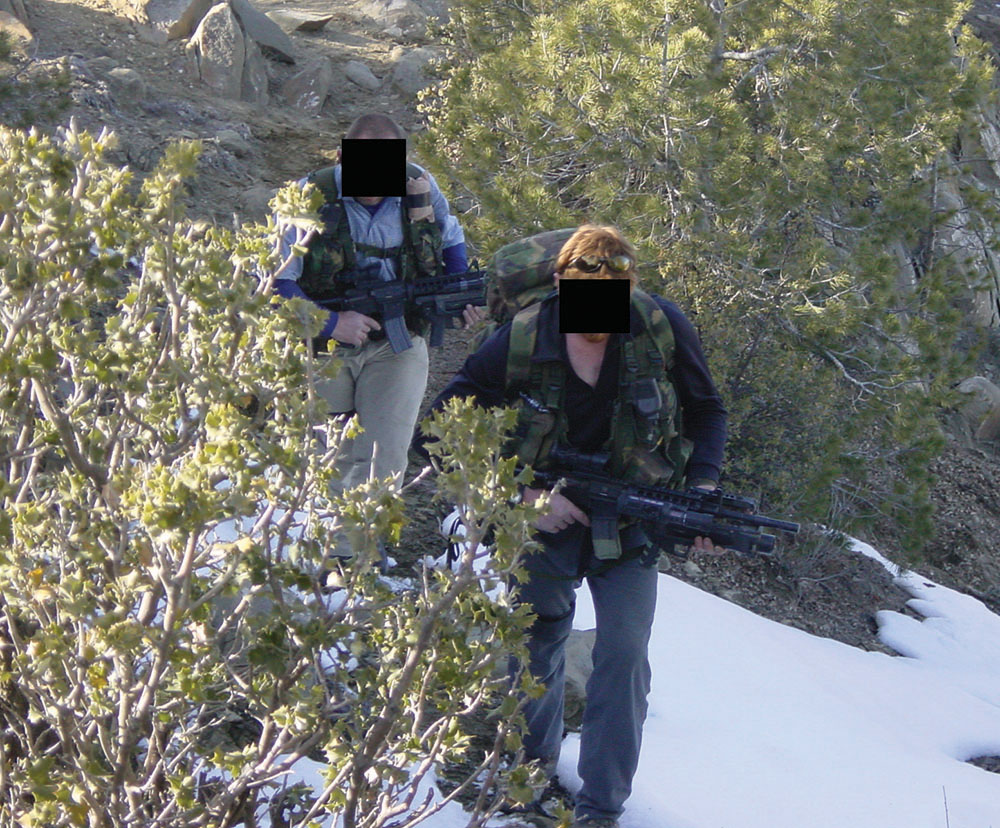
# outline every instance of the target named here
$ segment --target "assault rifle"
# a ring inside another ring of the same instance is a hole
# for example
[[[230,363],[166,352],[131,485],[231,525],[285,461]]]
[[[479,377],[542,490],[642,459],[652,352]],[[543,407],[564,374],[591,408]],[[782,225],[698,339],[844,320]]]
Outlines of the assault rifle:
[[[411,311],[431,322],[430,346],[442,345],[444,328],[452,326],[452,319],[461,317],[466,305],[482,306],[486,305],[486,270],[470,270],[465,273],[418,279],[412,282],[382,280],[376,277],[361,279],[341,297],[319,302],[324,307],[338,311],[351,310],[379,319],[395,354],[408,349],[413,346],[404,322],[404,312]]]
[[[800,529],[799,524],[756,514],[756,502],[751,499],[726,493],[719,488],[711,491],[695,488],[679,491],[657,486],[647,486],[623,482],[611,477],[606,471],[610,457],[608,453],[588,454],[557,447],[548,454],[550,468],[534,471],[535,481],[549,487],[564,479],[568,487],[583,494],[587,504],[579,504],[589,513],[593,538],[614,538],[618,530],[617,524],[620,517],[638,518],[650,539],[670,553],[677,554],[672,544],[689,546],[697,536],[708,538],[716,545],[732,549],[742,554],[769,555],[773,553],[776,536],[762,532],[766,527],[794,535]]]

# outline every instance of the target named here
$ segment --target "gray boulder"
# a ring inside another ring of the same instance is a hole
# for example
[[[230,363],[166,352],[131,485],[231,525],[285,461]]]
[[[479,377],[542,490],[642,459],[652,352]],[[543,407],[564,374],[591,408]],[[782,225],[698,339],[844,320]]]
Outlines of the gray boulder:
[[[229,98],[240,99],[242,95],[243,70],[246,57],[246,48],[244,36],[238,22],[228,4],[219,4],[211,9],[202,20],[187,46],[189,71],[212,89]]]
[[[288,104],[311,113],[318,113],[328,97],[332,83],[333,73],[329,58],[321,57],[311,62],[285,82],[282,88],[282,95]]]
[[[426,36],[428,19],[425,11],[412,0],[370,0],[362,8],[363,12],[374,19],[384,28],[390,31],[397,30],[403,36],[414,38],[420,38]]]
[[[234,129],[224,129],[217,134],[216,140],[220,147],[231,153],[238,158],[243,158],[249,155],[252,149],[250,144],[246,137]]]
[[[270,212],[269,201],[275,194],[274,188],[261,184],[254,186],[240,194],[237,199],[237,206],[240,213],[251,220],[263,220]]]
[[[968,417],[973,425],[979,424],[974,434],[977,441],[989,442],[997,439],[1000,434],[1000,388],[986,377],[976,376],[963,380],[958,387],[959,392],[972,396],[975,403],[962,406],[963,412]]]
[[[144,79],[140,73],[132,68],[120,67],[113,67],[107,73],[107,77],[111,83],[114,90],[133,100],[141,100],[145,98],[147,90],[147,86]]]
[[[245,36],[244,38],[246,51],[242,74],[241,89],[241,99],[261,107],[266,106],[269,100],[269,90],[267,62],[261,50],[253,39]]]
[[[344,67],[344,72],[348,79],[360,87],[369,91],[375,91],[379,89],[381,85],[381,81],[377,78],[367,65],[360,61],[351,60]]]
[[[316,15],[290,9],[278,9],[269,11],[265,14],[285,31],[313,32],[323,29],[333,16],[329,15]]]
[[[186,38],[190,36],[212,6],[214,0],[147,0],[144,10],[152,29],[165,32],[168,39]]]
[[[401,92],[407,95],[414,96],[431,82],[428,72],[428,66],[439,56],[436,51],[427,47],[420,47],[411,50],[404,54],[395,65],[392,75],[392,84]]]
[[[118,61],[114,58],[110,56],[97,56],[86,61],[86,67],[92,74],[103,77],[108,76],[111,71],[119,67]]]
[[[26,9],[22,0],[0,0],[0,12],[5,12],[15,18],[27,27],[28,17]]]
[[[261,48],[265,55],[287,63],[295,63],[295,48],[289,36],[269,17],[252,6],[248,0],[230,0],[230,4],[241,24],[246,35],[254,40]]]

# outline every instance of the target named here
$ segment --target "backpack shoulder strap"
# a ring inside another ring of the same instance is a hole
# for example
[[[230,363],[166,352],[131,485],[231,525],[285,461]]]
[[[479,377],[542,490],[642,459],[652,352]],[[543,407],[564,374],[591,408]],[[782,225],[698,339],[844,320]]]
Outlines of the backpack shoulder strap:
[[[325,204],[320,208],[319,214],[324,223],[324,236],[326,243],[339,245],[343,259],[343,268],[350,272],[356,268],[356,252],[343,202],[337,190],[334,165],[311,172],[307,177],[307,181],[317,187],[323,195]]]
[[[654,457],[640,450],[638,445],[634,462],[638,466],[647,466],[646,471],[654,477],[669,481],[670,485],[679,485],[683,479],[692,444],[684,437],[683,420],[673,377],[675,358],[675,339],[670,321],[657,301],[638,289],[634,294],[634,304],[643,322],[644,331],[636,340],[635,357],[641,367],[639,373],[659,379],[663,397],[663,407],[658,418],[658,429],[662,442],[662,455],[670,465],[669,475],[654,461]],[[652,427],[653,423],[647,423],[646,428]],[[640,427],[638,420],[634,426]]]
[[[307,180],[319,189],[323,195],[327,203],[332,204],[342,201],[337,189],[334,172],[336,167],[331,166],[318,170],[314,171],[307,176]]]
[[[562,403],[562,394],[565,378],[564,366],[558,361],[532,362],[537,340],[537,329],[541,303],[535,303],[518,312],[512,320],[506,379],[506,391],[508,400],[520,395],[520,408],[513,450],[522,463],[534,466],[545,459],[552,446],[561,436],[565,428],[566,418]]]
[[[532,358],[537,340],[538,319],[541,303],[536,302],[515,314],[512,320],[509,349],[508,353],[506,382],[508,394],[512,394],[516,391],[528,391],[531,385],[532,375]]]
[[[634,289],[632,298],[633,304],[636,308],[643,323],[644,330],[654,345],[658,357],[668,375],[672,373],[674,363],[675,341],[672,328],[668,319],[662,309],[652,296],[638,289]]]

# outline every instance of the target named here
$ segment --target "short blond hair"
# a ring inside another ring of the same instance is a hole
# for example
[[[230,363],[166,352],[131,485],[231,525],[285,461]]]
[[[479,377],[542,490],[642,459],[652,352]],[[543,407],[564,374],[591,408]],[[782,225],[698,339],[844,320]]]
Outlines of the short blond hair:
[[[606,225],[584,224],[578,228],[562,247],[556,259],[555,272],[562,274],[570,262],[583,255],[590,255],[600,257],[610,257],[620,255],[628,255],[635,263],[637,259],[636,249],[615,226]],[[637,279],[634,266],[627,274],[634,284]]]

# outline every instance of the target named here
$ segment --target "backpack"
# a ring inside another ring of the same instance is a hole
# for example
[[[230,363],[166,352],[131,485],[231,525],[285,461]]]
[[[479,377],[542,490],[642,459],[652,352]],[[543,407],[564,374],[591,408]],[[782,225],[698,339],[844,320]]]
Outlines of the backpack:
[[[491,321],[469,343],[469,353],[476,351],[496,329],[512,319],[520,310],[542,300],[554,290],[553,276],[556,261],[561,248],[577,228],[565,228],[559,230],[547,231],[510,243],[497,250],[487,270],[487,307]]]
[[[511,319],[518,311],[544,298],[554,289],[553,276],[558,255],[565,243],[575,233],[575,228],[566,228],[541,233],[510,243],[500,248],[494,255],[490,269],[491,279],[487,295],[487,304],[491,315],[500,325]]]

